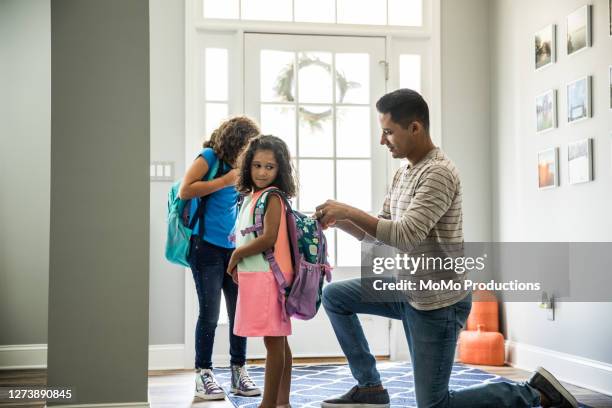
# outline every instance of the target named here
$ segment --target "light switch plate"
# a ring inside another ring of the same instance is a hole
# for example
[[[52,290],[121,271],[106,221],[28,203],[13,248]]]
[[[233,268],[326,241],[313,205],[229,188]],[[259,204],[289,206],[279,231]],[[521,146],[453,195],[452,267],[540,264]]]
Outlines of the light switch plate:
[[[150,165],[150,181],[174,181],[174,162],[166,161],[152,161]]]

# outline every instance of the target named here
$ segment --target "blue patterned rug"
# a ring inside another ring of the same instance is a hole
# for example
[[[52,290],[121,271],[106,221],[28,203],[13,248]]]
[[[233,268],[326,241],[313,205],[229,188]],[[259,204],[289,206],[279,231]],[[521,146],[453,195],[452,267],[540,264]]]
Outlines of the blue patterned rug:
[[[322,400],[345,392],[352,387],[355,383],[347,365],[298,365],[293,367],[292,377],[291,402],[293,408],[319,408]],[[403,408],[416,407],[411,365],[407,363],[398,363],[385,362],[376,364],[390,395],[392,408]],[[450,383],[450,389],[460,389],[476,384],[502,382],[502,381],[513,382],[502,377],[456,363],[453,368]],[[231,402],[238,408],[257,408],[261,398],[235,396],[229,393],[230,383],[230,371],[226,368],[215,368],[215,376],[226,391]],[[249,372],[254,381],[263,389],[264,377],[264,368],[259,366],[249,366]],[[582,408],[589,408],[583,404]]]

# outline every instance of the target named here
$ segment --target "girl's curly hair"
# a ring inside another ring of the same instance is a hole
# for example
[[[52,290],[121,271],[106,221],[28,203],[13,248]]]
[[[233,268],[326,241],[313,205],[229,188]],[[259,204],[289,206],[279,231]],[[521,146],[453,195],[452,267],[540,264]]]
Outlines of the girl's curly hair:
[[[208,147],[213,148],[218,158],[232,166],[236,164],[238,157],[251,138],[260,134],[259,126],[251,119],[245,116],[237,116],[224,121],[211,135],[210,139],[203,144],[203,147]]]
[[[239,163],[239,176],[235,186],[237,190],[242,193],[249,193],[255,190],[255,186],[252,179],[251,172],[251,166],[255,153],[259,150],[268,150],[273,152],[278,166],[278,172],[276,178],[271,184],[285,193],[289,198],[294,197],[297,193],[297,181],[290,157],[289,151],[285,142],[281,139],[275,136],[269,135],[260,135],[250,141],[240,158]]]

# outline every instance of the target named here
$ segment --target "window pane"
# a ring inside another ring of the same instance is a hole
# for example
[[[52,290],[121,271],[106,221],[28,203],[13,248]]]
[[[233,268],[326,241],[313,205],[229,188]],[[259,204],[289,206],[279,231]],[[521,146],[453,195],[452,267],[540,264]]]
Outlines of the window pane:
[[[242,19],[253,20],[287,21],[292,21],[292,0],[242,0]]]
[[[337,200],[343,202],[367,212],[371,211],[371,203],[372,199],[371,186],[371,160],[338,160],[337,163]]]
[[[328,260],[330,266],[335,266],[335,237],[334,228],[328,228],[328,229],[324,231],[324,235],[326,236]]]
[[[361,242],[343,231],[338,230],[337,235],[338,239],[337,243],[338,249],[338,266],[361,266]]]
[[[293,106],[281,105],[261,105],[261,128],[263,134],[271,134],[284,140],[287,144],[292,157],[296,156],[296,146],[295,107]]]
[[[423,18],[423,0],[389,0],[389,25],[414,26],[422,26]]]
[[[207,48],[205,51],[205,91],[207,100],[225,101],[228,100],[228,53],[227,49]]]
[[[331,106],[327,105],[322,106],[316,105],[310,105],[306,106],[300,106],[299,111],[299,157],[329,157],[333,156],[333,146],[332,113]]]
[[[337,0],[338,19],[338,23],[353,24],[363,24],[386,25],[386,0]]]
[[[331,23],[335,23],[335,4],[334,0],[295,0],[294,7],[295,5],[295,21],[300,22],[308,22]]]
[[[337,129],[336,144],[336,153],[337,157],[370,157],[371,152],[370,133],[370,107],[337,107],[336,112],[336,125]]]
[[[421,91],[421,55],[400,55],[400,88],[407,88],[412,89],[420,93]]]
[[[362,103],[367,104],[369,101],[369,54],[336,54],[336,103]]]
[[[204,0],[204,18],[216,18],[235,19],[239,19],[238,12],[238,0]]]
[[[300,180],[299,204],[300,210],[306,212],[314,212],[315,208],[329,199],[334,199],[333,177],[329,176],[333,174],[333,160],[299,160],[299,182]]]
[[[301,52],[298,58],[298,63],[299,103],[331,103],[332,99],[332,62],[331,53],[315,52],[311,52],[307,53]]]
[[[267,50],[261,50],[261,62],[260,64],[261,72],[260,76],[261,80],[261,100],[267,102],[293,102],[295,97],[294,62],[295,53],[290,52]]]
[[[224,120],[228,117],[228,105],[225,103],[207,103],[206,106],[205,120],[206,138],[208,138],[211,134],[220,124]]]

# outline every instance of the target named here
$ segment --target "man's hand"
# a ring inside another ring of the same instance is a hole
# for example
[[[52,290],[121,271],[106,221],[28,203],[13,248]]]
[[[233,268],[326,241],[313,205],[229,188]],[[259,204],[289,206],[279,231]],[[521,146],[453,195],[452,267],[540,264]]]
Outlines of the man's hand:
[[[324,229],[334,225],[337,221],[341,221],[346,220],[349,216],[349,212],[352,207],[346,204],[333,200],[327,200],[325,203],[316,207],[315,218],[317,218],[323,227]]]

